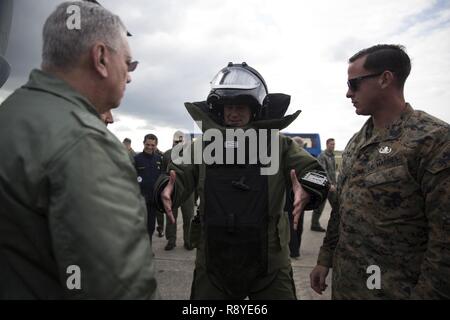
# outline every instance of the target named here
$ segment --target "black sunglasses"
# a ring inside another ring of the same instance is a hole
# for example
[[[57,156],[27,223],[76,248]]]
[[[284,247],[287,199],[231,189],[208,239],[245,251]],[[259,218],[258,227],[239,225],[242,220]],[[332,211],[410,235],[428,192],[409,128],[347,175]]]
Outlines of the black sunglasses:
[[[131,72],[135,70],[138,64],[138,61],[130,61],[132,62],[127,62],[128,68],[128,72]]]
[[[128,72],[133,72],[136,68],[138,64],[138,61],[127,61],[126,63],[128,68]],[[110,46],[105,44],[105,46],[115,52],[117,52],[117,49],[114,48]]]
[[[369,78],[380,76],[384,71],[379,73],[373,74],[371,74],[354,78],[347,81],[348,88],[354,92],[358,90],[359,86],[362,81],[363,80]]]

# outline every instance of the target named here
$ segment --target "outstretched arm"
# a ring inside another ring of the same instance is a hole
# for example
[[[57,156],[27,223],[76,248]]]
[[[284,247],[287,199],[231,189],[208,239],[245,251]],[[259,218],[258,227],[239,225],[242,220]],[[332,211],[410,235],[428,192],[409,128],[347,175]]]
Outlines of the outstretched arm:
[[[290,173],[291,180],[292,186],[292,190],[294,194],[293,211],[292,210],[293,218],[293,226],[294,230],[297,230],[298,221],[302,214],[304,214],[304,210],[306,206],[309,202],[311,197],[310,197],[309,193],[305,191],[298,180],[295,170],[296,169],[292,169]]]

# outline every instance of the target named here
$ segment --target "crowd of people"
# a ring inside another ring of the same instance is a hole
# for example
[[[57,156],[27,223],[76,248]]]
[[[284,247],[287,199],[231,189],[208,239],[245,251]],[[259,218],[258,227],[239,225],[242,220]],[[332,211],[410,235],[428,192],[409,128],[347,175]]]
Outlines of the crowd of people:
[[[311,231],[326,232],[316,265],[310,275],[311,287],[320,295],[327,287],[327,275],[332,267],[332,299],[450,299],[450,135],[449,124],[413,107],[405,100],[403,88],[411,69],[410,59],[403,46],[386,44],[370,46],[349,58],[347,93],[358,115],[369,116],[367,122],[349,141],[342,155],[342,164],[337,177],[334,156],[335,140],[326,140],[326,150],[316,159],[302,148],[302,142],[271,132],[287,128],[301,112],[285,115],[290,99],[290,95],[269,93],[267,83],[259,72],[245,63],[228,63],[213,79],[205,101],[184,103],[194,121],[201,121],[204,136],[215,135],[215,140],[199,139],[187,144],[183,132],[174,133],[172,149],[164,153],[158,150],[158,137],[151,133],[143,138],[143,152],[135,153],[128,138],[121,143],[106,127],[114,121],[110,110],[118,107],[137,64],[128,45],[127,30],[119,17],[97,4],[88,2],[63,2],[51,13],[44,25],[41,69],[31,70],[28,82],[12,93],[0,106],[0,299],[160,299],[151,240],[155,230],[167,239],[166,251],[176,247],[176,223],[179,207],[182,211],[184,249],[197,250],[190,299],[297,299],[290,257],[299,257],[304,211],[313,210]],[[67,7],[77,5],[84,20],[80,30],[66,28]],[[326,231],[318,222],[327,198],[332,209]],[[368,270],[380,270],[375,286],[370,285]],[[197,151],[213,151],[207,160],[197,162]],[[0,80],[8,73],[7,64],[2,62]],[[259,152],[250,152],[256,144]]]

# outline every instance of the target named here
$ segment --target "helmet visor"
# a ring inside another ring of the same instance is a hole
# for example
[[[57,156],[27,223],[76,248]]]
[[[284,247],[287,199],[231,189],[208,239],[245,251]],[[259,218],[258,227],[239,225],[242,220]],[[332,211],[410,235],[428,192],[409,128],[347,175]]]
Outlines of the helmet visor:
[[[246,70],[241,68],[235,68],[231,67],[222,70],[217,74],[211,82],[211,89],[238,89],[249,90],[257,88],[262,85],[261,81],[257,76]]]

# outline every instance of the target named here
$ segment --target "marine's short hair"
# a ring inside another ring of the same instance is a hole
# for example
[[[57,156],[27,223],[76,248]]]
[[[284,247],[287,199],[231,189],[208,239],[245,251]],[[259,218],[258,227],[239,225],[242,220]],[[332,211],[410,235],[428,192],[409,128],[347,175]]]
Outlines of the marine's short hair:
[[[411,71],[411,62],[404,46],[400,45],[386,44],[379,44],[360,51],[349,58],[349,63],[352,63],[358,59],[367,56],[366,60],[363,66],[365,69],[376,73],[388,70],[392,72],[397,80],[397,83],[400,88],[403,88],[405,82]]]

